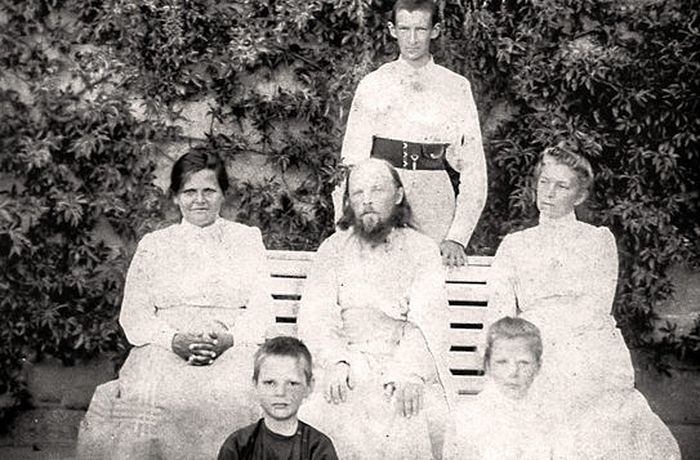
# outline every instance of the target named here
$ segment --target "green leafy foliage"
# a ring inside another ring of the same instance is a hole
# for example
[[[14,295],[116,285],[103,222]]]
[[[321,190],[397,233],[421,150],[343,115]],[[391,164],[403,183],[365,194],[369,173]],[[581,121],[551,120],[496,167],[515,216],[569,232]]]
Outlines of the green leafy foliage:
[[[396,47],[386,28],[392,0],[143,0],[7,0],[0,5],[0,105],[0,178],[0,278],[2,323],[0,327],[0,391],[21,395],[21,359],[49,353],[67,362],[101,353],[121,354],[126,346],[117,323],[122,285],[133,241],[165,220],[163,191],[154,186],[155,162],[165,159],[161,152],[172,142],[192,142],[194,147],[214,150],[234,164],[242,155],[261,154],[276,173],[261,181],[241,180],[233,184],[230,203],[237,220],[261,227],[268,248],[313,250],[332,230],[331,191],[344,175],[338,161],[345,120],[356,85],[365,74],[396,56]],[[615,312],[629,338],[642,340],[652,323],[655,306],[673,291],[666,269],[674,263],[698,264],[698,87],[698,1],[566,0],[438,1],[443,31],[434,48],[436,61],[471,79],[483,123],[489,167],[489,203],[469,247],[473,253],[493,254],[504,234],[535,222],[536,213],[529,176],[540,150],[562,142],[590,158],[597,172],[595,188],[581,215],[585,221],[610,226],[618,238],[622,267]],[[175,127],[184,103],[210,100],[206,139],[188,139]],[[133,100],[144,101],[146,115],[135,118]],[[668,332],[684,351],[697,345]]]

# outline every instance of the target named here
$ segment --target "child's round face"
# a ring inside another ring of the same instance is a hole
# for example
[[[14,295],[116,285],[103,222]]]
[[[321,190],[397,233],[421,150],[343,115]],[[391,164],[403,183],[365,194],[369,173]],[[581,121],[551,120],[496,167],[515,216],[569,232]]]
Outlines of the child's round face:
[[[539,369],[539,363],[527,339],[521,338],[505,339],[501,338],[496,340],[493,344],[487,372],[500,391],[510,398],[519,400],[525,396]]]
[[[262,360],[255,389],[262,408],[267,415],[278,421],[288,420],[296,415],[302,402],[311,393],[312,387],[306,383],[304,372],[304,361],[291,356],[277,356],[271,355]]]

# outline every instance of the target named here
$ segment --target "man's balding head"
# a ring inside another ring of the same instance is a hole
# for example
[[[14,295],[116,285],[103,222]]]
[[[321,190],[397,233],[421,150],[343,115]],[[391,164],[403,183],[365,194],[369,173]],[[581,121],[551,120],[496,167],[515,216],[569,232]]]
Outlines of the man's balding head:
[[[411,213],[410,208],[405,198],[404,189],[398,173],[390,164],[382,160],[368,159],[354,166],[348,175],[344,200],[343,215],[338,223],[339,228],[346,229],[352,226],[363,238],[371,241],[380,242],[394,227],[406,227],[410,226]]]
[[[386,188],[403,189],[400,177],[394,167],[384,160],[370,158],[359,163],[352,167],[348,176],[348,183],[349,189],[354,186],[354,188],[367,184],[386,186]]]

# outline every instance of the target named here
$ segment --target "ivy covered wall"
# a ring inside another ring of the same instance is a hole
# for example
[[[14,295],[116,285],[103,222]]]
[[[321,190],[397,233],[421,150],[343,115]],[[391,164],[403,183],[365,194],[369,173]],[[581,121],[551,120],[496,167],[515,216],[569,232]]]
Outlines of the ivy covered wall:
[[[116,321],[124,275],[136,239],[174,217],[161,178],[175,157],[190,148],[213,149],[226,158],[236,179],[226,210],[227,216],[261,227],[268,248],[313,249],[332,231],[330,192],[342,175],[337,165],[346,116],[356,85],[365,74],[396,56],[397,50],[385,26],[392,0],[138,0],[4,0],[0,6],[0,235],[0,394],[10,395],[10,406],[22,400],[22,361],[49,354],[68,362],[100,354],[123,355],[127,345]],[[630,340],[638,343],[648,337],[655,306],[673,292],[668,268],[681,264],[696,269],[700,252],[698,140],[698,0],[537,0],[485,1],[440,0],[443,33],[434,45],[435,60],[471,79],[481,119],[489,166],[490,200],[470,245],[471,253],[493,254],[504,234],[533,223],[536,214],[528,176],[541,149],[562,142],[589,157],[598,173],[594,193],[579,216],[588,222],[610,226],[618,240],[622,264],[615,314]],[[673,350],[698,356],[698,336],[667,342]]]

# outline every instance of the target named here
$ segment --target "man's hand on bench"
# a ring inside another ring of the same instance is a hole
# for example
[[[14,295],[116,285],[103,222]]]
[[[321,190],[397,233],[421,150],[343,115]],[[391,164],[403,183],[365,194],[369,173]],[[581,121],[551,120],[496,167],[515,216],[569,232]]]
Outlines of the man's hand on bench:
[[[458,242],[451,240],[443,240],[440,244],[440,250],[442,257],[443,265],[450,267],[457,267],[464,266],[467,262],[467,256],[464,247]]]

